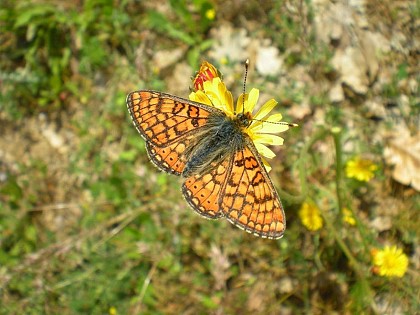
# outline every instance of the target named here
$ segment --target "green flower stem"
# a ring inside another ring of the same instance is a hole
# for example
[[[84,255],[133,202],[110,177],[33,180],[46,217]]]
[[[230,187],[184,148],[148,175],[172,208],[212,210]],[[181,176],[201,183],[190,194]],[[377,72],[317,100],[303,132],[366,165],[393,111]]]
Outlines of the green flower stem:
[[[335,146],[336,158],[336,177],[335,175],[336,187],[337,201],[340,214],[341,216],[343,207],[342,188],[342,158],[341,135],[341,130],[338,128],[332,128],[331,133],[333,137]],[[328,215],[323,214],[324,219],[328,228],[332,233],[334,237],[339,245],[341,249],[347,257],[350,263],[353,267],[357,274],[363,275],[362,270],[359,264],[355,258],[354,258],[346,244],[342,240],[339,236],[334,224],[330,219]]]
[[[351,265],[357,274],[363,274],[361,266],[357,260],[352,255],[350,250],[346,244],[341,238],[339,235],[338,231],[336,229],[334,224],[328,215],[321,211],[324,220],[328,230],[331,232],[334,238],[345,255],[349,261]]]
[[[299,180],[301,184],[301,193],[298,195],[293,195],[286,192],[280,189],[278,190],[281,198],[288,201],[290,203],[298,204],[303,202],[306,198],[308,192],[308,188],[306,166],[306,162],[308,159],[308,153],[313,144],[319,140],[324,138],[328,133],[327,129],[322,128],[317,131],[305,144],[302,149],[299,156],[298,164]]]
[[[347,258],[350,266],[354,271],[357,277],[362,285],[365,289],[367,294],[367,298],[370,303],[372,308],[375,309],[376,307],[375,303],[373,299],[373,294],[368,281],[366,278],[365,273],[361,264],[355,259],[350,250],[344,241],[343,241],[329,216],[322,212],[321,212],[327,228],[339,246],[341,250]]]
[[[335,179],[336,185],[336,191],[339,213],[342,217],[343,213],[344,205],[343,176],[343,158],[341,140],[341,134],[342,136],[341,128],[336,127],[331,129],[331,133],[333,137],[335,146],[336,158],[336,175]],[[356,220],[358,230],[361,235],[361,239],[366,250],[370,250],[367,242],[368,236],[365,229],[364,230],[363,225],[355,214],[352,208],[350,210],[353,216]]]
[[[369,252],[372,246],[368,244],[372,244],[376,241],[375,240],[371,233],[368,232],[365,226],[353,209],[349,209],[351,212],[353,216],[356,221],[356,227],[361,237],[360,236],[361,243],[362,243],[365,250],[366,251],[364,252],[369,254]]]
[[[339,128],[332,128],[331,134],[332,134],[334,140],[336,156],[336,174],[335,178],[336,184],[336,190],[338,206],[340,215],[342,214],[343,208],[342,185],[342,171],[343,167],[342,156],[341,133],[341,129]]]
[[[325,270],[325,268],[322,263],[320,255],[320,235],[321,234],[317,233],[313,236],[314,247],[315,247],[314,253],[315,252],[314,256],[314,260],[315,264],[319,270]]]

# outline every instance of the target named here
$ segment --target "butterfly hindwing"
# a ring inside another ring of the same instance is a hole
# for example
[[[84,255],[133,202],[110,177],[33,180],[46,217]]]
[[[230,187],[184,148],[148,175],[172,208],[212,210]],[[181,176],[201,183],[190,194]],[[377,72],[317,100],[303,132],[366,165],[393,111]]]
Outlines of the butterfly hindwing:
[[[173,143],[165,147],[158,147],[153,145],[149,142],[146,142],[146,146],[149,157],[153,163],[160,169],[168,173],[176,175],[181,175],[187,161],[184,152],[190,141],[186,136],[184,139]]]
[[[275,239],[280,238],[284,233],[286,222],[281,202],[256,150],[251,142],[247,140],[247,145],[235,151],[231,156],[217,164],[206,173],[189,177],[182,186],[183,193],[187,201],[193,209],[203,216],[210,218],[217,218],[225,216],[230,222],[248,232],[261,237]]]
[[[279,238],[283,235],[286,225],[284,212],[278,195],[264,167],[256,149],[249,139],[247,144],[241,150],[237,150],[233,156],[231,168],[219,200],[221,208],[227,218],[230,222],[246,231],[262,237],[275,239]]]
[[[229,172],[230,160],[227,159],[217,164],[213,165],[209,172],[202,174],[195,174],[186,179],[182,187],[182,191],[186,200],[193,209],[200,214],[208,218],[218,218],[225,215],[221,208],[219,200],[220,194],[225,184]]]

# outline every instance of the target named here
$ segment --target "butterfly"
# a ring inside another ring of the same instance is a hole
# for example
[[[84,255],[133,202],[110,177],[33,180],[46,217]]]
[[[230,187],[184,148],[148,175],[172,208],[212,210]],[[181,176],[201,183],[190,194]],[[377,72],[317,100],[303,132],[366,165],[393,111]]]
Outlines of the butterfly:
[[[259,237],[274,239],[282,237],[286,227],[285,214],[279,197],[268,174],[257,149],[249,135],[245,132],[252,122],[251,114],[242,112],[232,117],[218,108],[161,92],[149,90],[140,90],[129,93],[126,100],[129,113],[137,130],[146,142],[147,151],[151,161],[160,169],[168,173],[180,176],[185,179],[182,185],[182,192],[188,204],[201,216],[212,219],[225,218],[234,225]]]

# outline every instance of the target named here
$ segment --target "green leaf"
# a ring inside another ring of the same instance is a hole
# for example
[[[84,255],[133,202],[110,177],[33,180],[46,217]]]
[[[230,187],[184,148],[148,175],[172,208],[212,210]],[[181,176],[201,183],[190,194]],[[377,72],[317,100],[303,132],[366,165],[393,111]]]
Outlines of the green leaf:
[[[136,150],[129,150],[121,152],[120,157],[119,155],[120,160],[127,161],[131,162],[135,160],[138,154],[138,151]]]
[[[370,295],[368,283],[367,284],[366,280],[356,282],[352,287],[351,290],[351,294],[354,300],[354,305],[355,309],[353,310],[358,313],[363,312],[363,310],[367,309],[370,303]]]
[[[0,191],[2,195],[7,196],[9,197],[11,201],[17,201],[22,198],[23,194],[23,192],[21,188],[16,181],[15,178],[10,178],[7,182],[1,189]]]
[[[156,11],[149,11],[147,23],[149,27],[154,29],[160,32],[165,33],[169,36],[175,39],[179,39],[189,45],[195,44],[195,39],[189,35],[189,34],[178,29],[178,27],[169,21],[165,16],[160,13]]]
[[[15,28],[17,28],[28,25],[29,24],[35,23],[35,20],[48,14],[52,14],[58,10],[53,6],[49,5],[43,5],[37,4],[39,5],[29,7],[22,11],[18,16],[14,25]],[[47,21],[43,20],[40,20],[41,24],[45,23]]]

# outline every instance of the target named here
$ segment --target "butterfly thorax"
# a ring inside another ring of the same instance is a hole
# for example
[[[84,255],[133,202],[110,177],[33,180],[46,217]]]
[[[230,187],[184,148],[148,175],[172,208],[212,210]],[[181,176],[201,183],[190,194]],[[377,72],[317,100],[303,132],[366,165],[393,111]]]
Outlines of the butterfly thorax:
[[[189,152],[186,152],[187,162],[182,175],[188,177],[194,174],[201,174],[208,171],[211,168],[238,150],[242,150],[245,142],[244,138],[248,137],[244,131],[250,124],[250,115],[244,114],[239,114],[232,118],[223,115],[215,115],[209,119],[207,126],[203,130],[195,136],[194,144]]]

